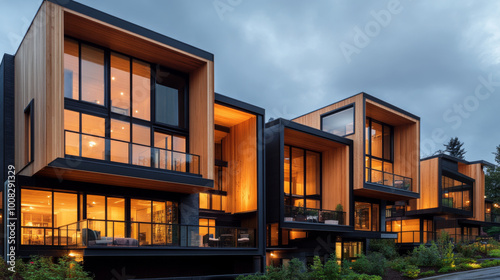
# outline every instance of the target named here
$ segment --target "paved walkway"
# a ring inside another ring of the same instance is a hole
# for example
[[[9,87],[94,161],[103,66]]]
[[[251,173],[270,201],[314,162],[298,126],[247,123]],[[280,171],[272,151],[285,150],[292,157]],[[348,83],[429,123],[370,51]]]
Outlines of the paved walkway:
[[[453,273],[444,275],[436,276],[425,278],[420,279],[432,280],[430,279],[449,280],[467,280],[471,279],[478,280],[485,280],[500,279],[500,266],[495,267],[487,268],[466,271]]]

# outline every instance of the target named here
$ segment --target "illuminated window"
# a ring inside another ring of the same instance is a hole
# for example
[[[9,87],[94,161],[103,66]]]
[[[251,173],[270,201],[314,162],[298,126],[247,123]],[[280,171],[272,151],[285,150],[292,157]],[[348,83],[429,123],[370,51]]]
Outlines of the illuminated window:
[[[133,94],[132,99],[133,117],[143,119],[149,121],[150,119],[150,107],[151,85],[151,69],[149,64],[139,61],[134,59],[132,68],[133,73],[132,80],[132,90]]]
[[[111,75],[110,87],[111,103],[111,112],[123,115],[130,116],[130,58],[115,53],[111,53],[110,57],[111,69],[110,75]]]
[[[81,44],[81,92],[81,100],[104,106],[104,58],[104,50],[84,44]]]
[[[285,176],[284,186],[285,196],[285,205],[290,206],[303,207],[315,209],[321,209],[321,186],[320,182],[321,162],[321,154],[316,152],[285,145]]]
[[[71,39],[65,38],[64,43],[64,97],[72,99],[79,100],[79,45],[76,41]]]

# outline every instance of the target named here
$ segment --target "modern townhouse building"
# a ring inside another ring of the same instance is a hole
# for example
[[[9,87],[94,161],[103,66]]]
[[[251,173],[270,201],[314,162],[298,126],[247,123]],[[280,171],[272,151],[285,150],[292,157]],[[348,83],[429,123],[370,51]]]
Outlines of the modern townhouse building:
[[[397,235],[387,232],[385,218],[386,208],[398,204],[410,205],[415,204],[414,199],[419,197],[419,156],[420,118],[365,93],[361,93],[289,121],[279,119],[266,124],[266,153],[267,225],[268,233],[267,262],[276,264],[285,262],[294,257],[311,260],[314,255],[326,256],[334,252],[339,260],[354,258],[367,247],[367,239],[380,238],[397,238]]]
[[[37,255],[74,257],[99,278],[110,278],[125,274],[137,278],[199,276],[218,278],[263,271],[266,264],[282,265],[294,257],[307,262],[317,255],[324,259],[331,254],[340,259],[354,259],[369,246],[369,239],[394,239],[402,246],[414,246],[434,239],[444,229],[456,240],[470,239],[479,234],[483,226],[498,225],[500,218],[492,214],[493,202],[484,198],[484,161],[470,162],[443,155],[420,160],[420,118],[402,109],[365,93],[358,94],[291,120],[277,119],[264,124],[264,109],[214,92],[214,56],[210,53],[72,1],[44,0],[15,55],[4,55],[0,67],[0,164],[3,187],[0,209],[2,255],[6,258],[14,251],[21,258]]]
[[[4,55],[0,69],[2,152],[2,181],[7,183],[7,166],[15,166],[15,207],[11,213],[5,206],[2,217],[15,218],[15,253],[20,258],[36,254],[54,256],[70,255],[84,261],[85,267],[101,278],[111,279],[116,273],[139,277],[186,276],[251,273],[263,270],[265,243],[264,204],[264,109],[214,93],[214,58],[212,54],[75,2],[43,1],[15,56]],[[8,193],[13,192],[6,183],[2,205],[8,205]],[[4,247],[4,259],[10,252],[10,247]],[[5,231],[3,242],[8,241],[9,233]]]
[[[485,199],[485,182],[484,167],[492,164],[485,161],[478,161],[472,162],[442,154],[422,159],[420,164],[421,194],[414,207],[399,207],[397,211],[389,212],[386,221],[386,227],[388,231],[398,232],[397,242],[407,248],[434,240],[444,231],[448,233],[454,241],[462,241],[466,242],[475,240],[481,234],[481,227],[498,225],[499,219],[492,212],[493,207],[492,202]]]

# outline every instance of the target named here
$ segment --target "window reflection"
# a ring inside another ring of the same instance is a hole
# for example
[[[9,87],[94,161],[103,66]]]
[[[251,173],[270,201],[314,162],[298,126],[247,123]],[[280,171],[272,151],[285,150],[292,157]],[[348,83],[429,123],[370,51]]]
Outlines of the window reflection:
[[[111,53],[110,59],[111,67],[111,79],[110,83],[111,89],[111,112],[112,112],[124,115],[130,115],[130,60],[128,57],[114,53]]]
[[[78,100],[79,98],[79,45],[76,41],[71,39],[65,38],[64,45],[64,97],[73,99]]]
[[[104,51],[101,49],[83,44],[81,46],[81,79],[82,83],[81,88],[81,100],[101,105],[105,105],[104,102]]]
[[[133,62],[132,90],[133,92],[132,104],[133,110],[133,117],[142,119],[150,121],[150,105],[151,83],[150,79],[151,75],[150,64],[142,62],[134,59]]]
[[[322,117],[321,122],[322,120],[322,130],[339,136],[345,136],[354,133],[354,106],[349,108],[345,109],[326,116]]]

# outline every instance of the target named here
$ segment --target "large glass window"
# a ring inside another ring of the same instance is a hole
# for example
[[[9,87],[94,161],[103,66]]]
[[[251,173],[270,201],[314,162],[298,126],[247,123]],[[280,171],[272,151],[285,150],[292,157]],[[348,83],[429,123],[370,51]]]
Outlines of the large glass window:
[[[473,203],[472,198],[472,193],[473,189],[472,186],[464,182],[458,181],[460,180],[455,180],[447,176],[442,176],[442,206],[447,207],[468,211],[472,211],[472,207]]]
[[[355,230],[375,231],[379,231],[379,205],[370,203],[362,202],[355,202]]]
[[[64,97],[79,100],[79,45],[77,41],[66,38],[64,42]]]
[[[317,209],[321,209],[321,182],[320,178],[321,170],[321,154],[319,153],[303,149],[285,145],[285,179],[284,183],[285,201],[285,205],[290,206],[303,207]]]
[[[187,93],[188,75],[171,71],[164,67],[141,61],[128,56],[77,41],[69,38],[65,38],[64,71],[64,93],[67,100],[65,114],[65,149],[66,155],[78,156],[185,172],[196,170],[197,158],[184,154],[188,151],[186,130],[187,118]],[[104,107],[95,109],[95,113],[88,114],[89,111],[75,112],[75,103],[67,99],[90,102]],[[153,107],[151,101],[155,101]]]
[[[138,239],[140,245],[159,244],[163,244],[172,242],[174,227],[160,224],[177,224],[177,203],[168,201],[157,201],[134,199],[130,200],[131,209],[132,233],[132,237]]]
[[[389,186],[396,186],[405,185],[404,179],[400,176],[394,177],[393,158],[393,147],[392,142],[393,128],[390,126],[371,119],[372,118],[366,118],[365,139],[366,144],[365,148],[366,156],[365,160],[366,170],[366,181]]]
[[[344,136],[349,135],[354,133],[354,106],[353,106],[328,114],[321,117],[322,125],[322,130],[339,136]]]
[[[111,79],[110,85],[111,103],[111,112],[115,113],[130,116],[130,58],[115,53],[111,53],[110,59],[111,67],[111,73],[110,71]]]
[[[178,75],[173,73],[162,67],[157,67],[156,75],[155,98],[156,122],[179,127],[185,127],[185,103],[186,79]]]
[[[81,100],[101,105],[105,105],[104,102],[104,52],[103,50],[89,45],[81,44]]]
[[[53,240],[53,235],[57,236],[57,228],[61,226],[70,224],[77,221],[78,205],[78,194],[69,193],[46,191],[26,189],[21,189],[21,244],[26,245],[57,245],[58,238]],[[72,237],[66,236],[62,236],[60,240],[62,244],[66,244]]]
[[[150,121],[150,111],[151,79],[151,68],[149,64],[133,59],[133,64],[132,88],[133,96],[132,101],[133,113],[133,117]]]

